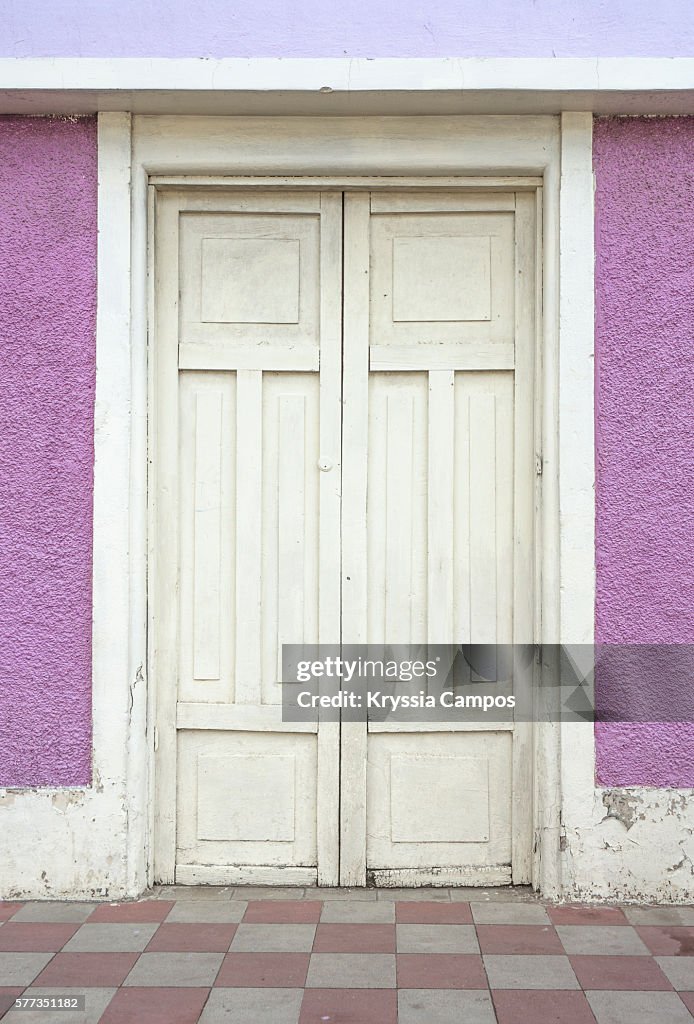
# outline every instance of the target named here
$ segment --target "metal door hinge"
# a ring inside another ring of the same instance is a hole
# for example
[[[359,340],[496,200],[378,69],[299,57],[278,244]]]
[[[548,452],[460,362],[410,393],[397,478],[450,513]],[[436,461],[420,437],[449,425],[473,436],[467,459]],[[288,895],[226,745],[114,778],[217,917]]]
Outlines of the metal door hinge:
[[[542,475],[543,469],[543,462],[541,454],[536,454],[535,459],[535,471],[537,475]]]

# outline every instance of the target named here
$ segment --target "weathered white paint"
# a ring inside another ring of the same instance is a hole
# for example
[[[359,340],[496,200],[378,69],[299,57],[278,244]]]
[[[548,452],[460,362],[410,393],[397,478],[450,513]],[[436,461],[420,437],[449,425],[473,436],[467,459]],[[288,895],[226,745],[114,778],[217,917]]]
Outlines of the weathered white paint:
[[[363,114],[556,113],[562,110],[594,111],[601,113],[684,113],[690,110],[694,60],[686,58],[447,58],[182,58],[0,58],[0,113],[76,113],[100,110],[128,110],[134,113],[215,114]]]

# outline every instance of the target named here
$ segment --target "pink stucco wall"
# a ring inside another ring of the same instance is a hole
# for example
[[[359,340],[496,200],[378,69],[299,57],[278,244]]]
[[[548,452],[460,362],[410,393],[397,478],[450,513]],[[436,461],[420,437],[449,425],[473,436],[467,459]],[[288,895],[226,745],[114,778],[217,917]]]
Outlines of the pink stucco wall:
[[[0,120],[0,484],[0,785],[77,785],[89,782],[91,767],[90,639],[91,629],[91,531],[96,253],[96,131],[94,121],[8,118]],[[597,637],[602,643],[694,642],[694,119],[610,119],[595,122],[596,217]],[[694,725],[619,725],[597,727],[597,775],[604,785],[694,785]]]
[[[594,164],[596,176],[596,282],[597,582],[596,637],[602,643],[694,644],[694,118],[638,119],[597,119],[594,134]],[[605,785],[694,786],[694,725],[688,723],[632,724],[602,724],[597,727],[597,777]]]
[[[337,4],[318,0],[202,0],[60,0],[59,4],[38,0],[21,0],[0,6],[0,56],[261,57],[409,57],[456,56],[491,57],[690,56],[694,50],[694,19],[690,0],[505,0],[345,0]]]
[[[89,783],[91,772],[91,550],[96,278],[96,128],[94,119],[75,120],[0,117],[0,542],[0,786],[76,785]]]

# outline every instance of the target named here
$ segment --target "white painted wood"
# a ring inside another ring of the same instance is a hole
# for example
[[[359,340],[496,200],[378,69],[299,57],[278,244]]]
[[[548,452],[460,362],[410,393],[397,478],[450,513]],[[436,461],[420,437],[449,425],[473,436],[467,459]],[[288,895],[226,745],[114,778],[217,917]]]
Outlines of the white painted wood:
[[[453,721],[444,720],[440,721],[420,722],[404,721],[400,722],[386,720],[369,722],[369,733],[392,732],[404,733],[409,732],[421,733],[436,732],[456,732],[513,731],[515,723],[497,721],[489,722],[481,721],[477,722]]]
[[[532,369],[534,358],[534,196],[529,196],[530,223],[518,226],[515,195],[500,203],[503,213],[479,207],[465,214],[446,198],[438,209],[436,195],[419,196],[411,211],[404,197],[371,216],[369,225],[370,335],[387,354],[380,363],[371,358],[369,394],[368,609],[369,639],[373,642],[512,643],[514,635],[514,579],[525,603],[534,594],[533,521],[534,466]],[[472,728],[369,728],[367,752],[367,872],[406,871],[411,882],[432,877],[442,865],[499,870],[510,879],[514,830],[524,830],[519,849],[528,850],[532,835],[528,743],[516,743],[516,728]],[[461,335],[483,358],[481,370],[460,361]],[[428,373],[412,371],[421,352],[436,351]],[[526,559],[513,568],[516,531]],[[521,347],[522,386],[514,372]],[[530,290],[516,289],[516,278],[530,281]],[[532,427],[517,440],[516,423]],[[528,813],[513,815],[514,798]],[[345,274],[346,300],[353,281]],[[505,342],[494,341],[500,324]],[[519,230],[527,248],[515,244]],[[399,374],[398,356],[409,372]],[[523,506],[517,523],[513,508]]]
[[[319,473],[320,504],[318,586],[320,597],[318,631],[318,643],[331,644],[341,637],[341,570],[342,448],[342,348],[343,198],[340,192],[325,191],[321,194],[320,309],[321,348],[319,449],[321,458],[333,465],[330,471]],[[318,884],[332,886],[339,885],[340,799],[340,723],[322,721],[318,737],[318,772],[316,797]]]
[[[168,759],[158,763],[163,799],[162,862],[169,878],[175,877],[212,876],[206,869],[221,864],[255,866],[259,871],[299,869],[298,879],[317,880],[319,855],[321,879],[335,885],[338,877],[338,730],[332,724],[319,739],[317,723],[283,723],[280,704],[282,643],[316,643],[320,632],[319,542],[339,553],[326,561],[324,629],[339,641],[341,197],[303,194],[296,196],[204,193],[201,202],[177,189],[161,195],[155,243],[157,276],[156,332],[168,340],[157,351],[158,422],[167,441],[158,448],[157,471],[164,487],[158,535],[181,537],[158,553],[167,585],[156,601],[170,616],[158,646],[168,660],[159,715],[158,747]],[[309,359],[293,359],[296,326],[302,324],[320,339],[327,356],[319,378],[318,345]],[[335,456],[339,469],[331,485],[323,486],[327,520],[319,527],[322,477],[318,464],[326,450]],[[223,322],[235,330],[204,336]],[[224,251],[206,251],[208,242],[220,243]],[[168,499],[171,492],[180,498],[180,510]],[[318,802],[325,821],[318,825]]]
[[[453,449],[455,405],[455,372],[451,369],[429,372],[428,431],[428,507],[427,512],[428,544],[427,637],[429,644],[450,643],[455,636],[454,625],[454,611],[455,605],[453,585],[454,497],[455,462]]]
[[[257,345],[251,348],[231,347],[222,343],[197,342],[199,343],[181,343],[179,347],[178,364],[180,369],[221,370],[318,371],[320,363],[320,351],[316,346],[300,345],[284,348],[268,345]]]
[[[505,886],[511,884],[511,871],[509,865],[500,865],[464,867],[446,865],[442,867],[418,869],[383,869],[375,868],[369,871],[369,883],[377,887],[386,888],[449,887],[488,887]]]
[[[283,191],[289,186],[298,191],[305,189],[342,189],[349,186],[350,191],[364,189],[372,192],[372,209],[379,193],[402,189],[414,193],[423,190],[427,192],[456,189],[483,190],[484,195],[493,195],[496,190],[505,192],[527,190],[533,192],[544,183],[542,176],[524,175],[493,175],[477,176],[466,174],[446,176],[420,175],[400,176],[350,175],[348,183],[343,175],[276,175],[270,176],[163,174],[152,174],[148,180],[159,188],[174,187],[183,192],[192,188],[219,191],[239,190],[264,193]]]
[[[225,886],[242,885],[265,886],[315,886],[317,881],[316,868],[290,867],[281,866],[275,867],[262,867],[255,865],[222,865],[179,865],[176,870],[176,883],[184,885],[206,885]]]
[[[181,484],[180,489],[180,624],[179,701],[225,701],[233,699],[235,636],[235,466],[236,436],[235,380],[232,374],[190,372],[180,375],[179,394]]]
[[[515,261],[515,309],[517,354],[514,388],[514,467],[529,467],[536,458],[539,440],[536,421],[537,405],[533,398],[537,386],[539,353],[536,313],[537,305],[538,261],[541,257],[536,220],[539,212],[536,198],[529,194],[518,194],[516,198]],[[528,587],[528,580],[535,582],[537,569],[536,524],[539,517],[541,476],[537,474],[533,482],[531,468],[524,473],[517,469],[514,476],[513,642],[520,645],[535,641],[540,610],[537,601],[537,586]],[[533,732],[531,723],[519,722],[514,732],[513,801],[513,884],[529,884],[532,875],[533,763],[532,754]],[[538,681],[534,662],[526,679],[516,679],[516,686],[528,688]]]
[[[433,193],[429,190],[422,194],[410,191],[395,191],[391,188],[387,191],[373,191],[371,197],[371,212],[375,214],[380,213],[410,213],[473,212],[497,210],[513,211],[515,207],[515,196],[513,192],[507,192],[496,195],[490,194],[487,188],[477,193],[471,190],[446,192],[439,190]]]
[[[344,279],[343,424],[342,577],[342,641],[347,644],[365,643],[369,639],[367,629],[367,521],[368,379],[369,312],[369,194],[346,192],[344,201]],[[366,730],[365,723],[342,723],[340,777],[340,885],[361,886],[366,883]]]
[[[152,431],[154,508],[155,514],[153,557],[152,561],[154,652],[153,667],[156,691],[156,759],[154,805],[156,810],[153,857],[155,878],[158,882],[171,883],[175,880],[177,809],[177,743],[175,725],[178,677],[178,610],[179,570],[177,553],[179,549],[178,479],[178,374],[176,360],[178,325],[178,212],[174,203],[163,198],[156,205],[156,242],[154,267],[156,310],[153,327],[152,372],[155,383]]]
[[[234,704],[226,702],[199,702],[187,701],[178,703],[176,723],[178,729],[238,730],[242,731],[261,732],[313,733],[318,731],[318,723],[313,721],[303,722],[283,722],[281,706],[275,704],[271,705]]]
[[[513,369],[515,358],[515,347],[512,341],[481,344],[473,342],[459,343],[445,343],[428,346],[420,345],[370,345],[369,361],[371,370],[390,371],[415,370],[458,370],[465,371],[503,369]]]
[[[293,117],[290,123],[286,118],[238,117],[136,117],[133,122],[134,160],[150,173],[175,170],[180,174],[331,176],[342,175],[342,186],[348,188],[351,175],[409,176],[414,175],[450,176],[480,174],[480,168],[502,169],[505,175],[521,174],[542,175],[546,167],[558,158],[558,122],[552,117],[500,117],[486,120],[475,116],[445,117]]]
[[[261,615],[261,568],[262,552],[261,543],[262,475],[263,454],[262,419],[263,384],[261,371],[243,371],[237,372],[237,426],[236,537],[236,607],[243,616],[243,627],[237,631],[235,703],[260,704],[262,626]]]

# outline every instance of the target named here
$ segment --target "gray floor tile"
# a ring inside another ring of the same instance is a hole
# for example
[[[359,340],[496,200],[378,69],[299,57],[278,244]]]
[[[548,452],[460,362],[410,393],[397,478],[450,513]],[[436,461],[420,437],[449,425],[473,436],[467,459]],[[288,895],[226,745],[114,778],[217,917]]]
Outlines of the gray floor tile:
[[[51,989],[51,995],[72,996],[85,996],[85,1011],[62,1010],[58,1011],[44,1010],[10,1010],[2,1019],[4,1024],[47,1024],[55,1022],[61,1024],[97,1024],[117,989],[113,988],[67,988]],[[47,993],[45,989],[29,989],[22,994],[26,996],[45,997]]]
[[[452,900],[479,903],[493,902],[512,903],[522,902],[539,904],[540,898],[537,893],[528,886],[518,886],[476,887],[466,886],[468,887],[452,887],[450,891]]]
[[[145,953],[139,958],[123,983],[127,986],[195,987],[207,987],[213,984],[222,962],[224,954],[220,953]]]
[[[308,900],[318,900],[358,901],[371,902],[377,900],[377,890],[365,888],[338,888],[317,887],[305,889],[305,895]]]
[[[450,892],[448,887],[429,887],[427,888],[404,888],[382,889],[376,890],[379,901],[401,901],[450,902]]]
[[[175,922],[184,923],[237,923],[241,921],[245,912],[247,905],[246,901],[228,900],[213,901],[207,900],[190,901],[186,900],[176,902],[166,919],[167,923]]]
[[[396,947],[398,953],[479,953],[479,948],[474,925],[442,924],[397,924],[396,929]]]
[[[576,989],[580,987],[569,961],[567,957],[558,955],[494,955],[486,954],[483,958],[491,988],[508,989],[556,989],[563,990]]]
[[[159,926],[155,923],[88,923],[81,926],[64,947],[62,952],[138,952],[144,949]]]
[[[399,990],[398,997],[398,1024],[494,1024],[496,1019],[490,996],[487,992],[455,990]]]
[[[694,907],[662,906],[645,906],[643,907],[623,907],[625,915],[631,924],[644,926],[653,925],[666,925],[685,926],[694,924]]]
[[[97,907],[98,903],[56,902],[41,902],[28,903],[13,916],[12,920],[16,922],[37,923],[47,922],[54,923],[83,923]]]
[[[305,891],[304,887],[274,887],[236,886],[233,890],[232,898],[250,901],[255,900],[267,899],[274,900],[282,899],[291,900],[302,900],[305,896]]]
[[[621,925],[601,925],[597,926],[583,925],[557,925],[556,930],[565,949],[568,954],[597,955],[649,955],[649,951],[633,927]]]
[[[314,939],[316,926],[311,924],[249,924],[239,924],[232,941],[229,951],[236,952],[310,952],[312,948]]]
[[[549,924],[550,920],[543,906],[534,903],[508,902],[478,902],[470,902],[474,921],[478,924],[517,924],[521,925],[542,924]]]
[[[303,993],[303,989],[243,988],[217,988],[212,990],[198,1024],[258,1024],[298,1024]]]
[[[691,1015],[676,993],[639,991],[640,992],[614,991],[587,991],[586,995],[594,1015],[598,1024],[691,1024]]]
[[[0,957],[0,987],[17,987],[29,985],[53,957],[54,953],[10,952],[1,952]]]
[[[694,991],[694,957],[666,956],[658,956],[654,958],[676,990],[685,991]]]
[[[329,901],[322,908],[321,923],[393,923],[395,919],[395,906],[393,902],[336,901]]]
[[[230,886],[217,886],[195,885],[188,886],[180,885],[172,885],[170,886],[161,886],[153,893],[153,897],[159,900],[215,900],[232,898],[234,887]]]
[[[312,954],[310,962],[306,987],[333,988],[394,988],[396,984],[395,956],[391,954]]]

